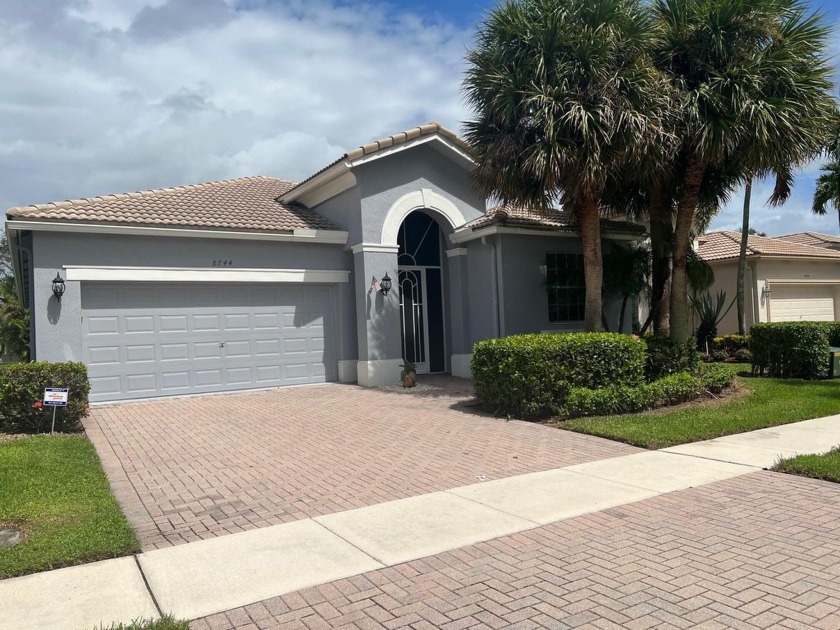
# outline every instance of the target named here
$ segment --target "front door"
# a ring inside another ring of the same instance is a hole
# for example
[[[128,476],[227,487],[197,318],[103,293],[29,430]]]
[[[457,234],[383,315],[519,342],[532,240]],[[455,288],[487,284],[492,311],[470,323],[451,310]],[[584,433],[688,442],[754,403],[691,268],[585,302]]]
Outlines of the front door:
[[[415,364],[418,373],[441,372],[446,371],[443,275],[440,255],[441,249],[441,235],[435,220],[421,212],[414,212],[407,217],[400,229],[398,241],[400,247],[398,277],[402,350],[402,358]]]

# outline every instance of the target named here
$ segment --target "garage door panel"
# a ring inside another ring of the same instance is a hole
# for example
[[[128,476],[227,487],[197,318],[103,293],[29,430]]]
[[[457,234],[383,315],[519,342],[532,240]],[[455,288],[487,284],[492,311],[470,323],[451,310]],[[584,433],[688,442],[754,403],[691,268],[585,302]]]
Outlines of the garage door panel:
[[[770,321],[834,321],[836,316],[834,305],[834,294],[835,290],[833,286],[811,285],[813,286],[773,286],[770,303]]]
[[[336,341],[333,337],[336,322],[333,288],[322,286],[245,285],[137,284],[133,283],[82,283],[84,361],[88,364],[92,386],[91,401],[241,389],[289,384],[320,382],[337,379]]]
[[[155,362],[157,359],[155,346],[152,344],[145,344],[141,345],[125,345],[125,363],[151,362]]]
[[[119,318],[115,316],[100,316],[96,317],[90,317],[87,321],[89,335],[114,335],[119,334]]]

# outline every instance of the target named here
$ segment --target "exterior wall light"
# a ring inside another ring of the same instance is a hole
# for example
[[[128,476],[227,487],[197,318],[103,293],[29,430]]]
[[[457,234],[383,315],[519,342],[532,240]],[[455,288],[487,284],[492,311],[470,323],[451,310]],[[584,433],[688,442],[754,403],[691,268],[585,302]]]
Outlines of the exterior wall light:
[[[771,290],[769,286],[769,283],[765,282],[765,284],[762,289],[761,293],[761,297],[766,300],[770,298],[771,294]]]
[[[380,289],[383,295],[383,296],[387,296],[388,292],[390,291],[392,286],[392,282],[386,271],[380,283]]]
[[[56,278],[52,280],[52,292],[56,299],[60,301],[65,291],[65,280],[61,278],[60,273],[57,272]]]

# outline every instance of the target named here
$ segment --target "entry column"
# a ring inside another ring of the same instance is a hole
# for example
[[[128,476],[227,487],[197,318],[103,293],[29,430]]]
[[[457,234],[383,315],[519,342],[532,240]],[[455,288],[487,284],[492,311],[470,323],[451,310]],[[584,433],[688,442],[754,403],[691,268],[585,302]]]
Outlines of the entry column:
[[[353,247],[356,297],[356,314],[358,338],[358,355],[357,378],[361,386],[380,386],[398,383],[402,363],[398,276],[398,246],[362,243]],[[373,278],[380,282],[386,274],[392,279],[392,288],[386,296],[372,286]]]

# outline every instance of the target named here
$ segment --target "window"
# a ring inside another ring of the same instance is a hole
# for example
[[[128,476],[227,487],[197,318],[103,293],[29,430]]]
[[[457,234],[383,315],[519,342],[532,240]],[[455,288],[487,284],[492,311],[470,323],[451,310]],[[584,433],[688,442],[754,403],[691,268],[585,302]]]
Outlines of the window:
[[[585,286],[583,262],[583,255],[578,253],[546,252],[546,279],[548,295],[549,319],[551,323],[584,321],[585,295]]]

